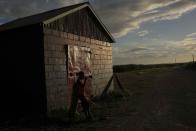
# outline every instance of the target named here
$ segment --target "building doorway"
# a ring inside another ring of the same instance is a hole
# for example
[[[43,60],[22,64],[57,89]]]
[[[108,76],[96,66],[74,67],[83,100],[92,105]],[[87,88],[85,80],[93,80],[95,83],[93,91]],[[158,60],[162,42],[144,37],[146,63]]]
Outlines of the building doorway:
[[[79,71],[83,71],[85,73],[85,77],[86,76],[90,75],[92,71],[91,66],[91,52],[90,48],[86,47],[74,46],[68,45],[67,48],[67,75],[68,81],[67,79],[68,86],[66,91],[67,103],[68,109],[70,106],[71,102],[71,98],[73,85],[77,78],[77,74]],[[87,79],[85,86],[85,96],[86,94],[89,98],[92,93],[92,81],[91,79]]]

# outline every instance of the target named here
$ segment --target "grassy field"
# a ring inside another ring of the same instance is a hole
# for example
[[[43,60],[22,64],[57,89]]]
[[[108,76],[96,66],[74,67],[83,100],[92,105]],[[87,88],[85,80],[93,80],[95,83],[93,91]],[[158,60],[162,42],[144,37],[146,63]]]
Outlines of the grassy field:
[[[0,130],[7,131],[17,130],[22,131],[65,131],[106,131],[110,130],[115,131],[186,131],[196,131],[196,80],[196,72],[195,63],[187,63],[182,65],[170,66],[158,66],[145,67],[142,69],[131,69],[127,71],[121,70],[116,74],[122,86],[120,89],[115,79],[114,81],[115,91],[109,94],[100,100],[94,101],[96,105],[90,105],[94,116],[94,121],[86,121],[84,118],[84,114],[77,115],[76,121],[72,124],[68,123],[67,115],[66,111],[54,112],[53,117],[43,119],[43,118],[31,120],[24,119],[12,124],[5,124],[0,127]]]

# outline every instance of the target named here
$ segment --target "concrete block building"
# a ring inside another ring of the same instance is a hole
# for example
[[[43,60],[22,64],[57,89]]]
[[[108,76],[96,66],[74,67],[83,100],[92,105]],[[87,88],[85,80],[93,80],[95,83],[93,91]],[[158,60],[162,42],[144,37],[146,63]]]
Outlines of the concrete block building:
[[[75,75],[80,70],[84,71],[86,75],[92,74],[93,78],[88,80],[86,88],[86,93],[95,96],[99,96],[105,89],[113,74],[112,65],[112,45],[114,39],[96,14],[89,3],[82,3],[58,9],[57,9],[12,21],[0,26],[0,40],[1,46],[0,50],[1,62],[1,84],[0,91],[1,117],[5,114],[16,115],[39,113],[46,113],[51,111],[64,109],[69,107],[71,94]],[[112,86],[108,89],[112,91]]]

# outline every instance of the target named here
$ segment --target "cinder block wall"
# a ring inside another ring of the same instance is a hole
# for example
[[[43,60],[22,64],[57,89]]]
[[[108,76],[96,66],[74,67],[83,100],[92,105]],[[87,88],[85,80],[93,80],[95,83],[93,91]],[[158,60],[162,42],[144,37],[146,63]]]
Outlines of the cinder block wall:
[[[47,106],[48,112],[55,110],[62,109],[66,108],[66,95],[67,81],[66,55],[64,46],[67,45],[72,45],[89,47],[90,48],[92,52],[91,57],[91,61],[93,80],[92,82],[93,86],[93,96],[97,96],[101,95],[113,73],[112,66],[112,47],[111,43],[96,40],[84,37],[80,37],[69,33],[61,32],[45,28],[44,29],[44,40],[45,62],[45,73],[46,79],[47,101]],[[110,88],[111,92],[112,88]]]

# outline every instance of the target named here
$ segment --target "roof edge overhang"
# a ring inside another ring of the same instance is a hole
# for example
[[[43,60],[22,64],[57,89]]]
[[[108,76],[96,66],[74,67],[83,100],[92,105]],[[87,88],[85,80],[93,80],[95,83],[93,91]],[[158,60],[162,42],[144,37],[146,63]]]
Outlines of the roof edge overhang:
[[[98,16],[97,14],[96,16],[96,14],[89,2],[85,2],[84,4],[76,8],[70,10],[64,13],[58,15],[52,18],[46,20],[41,23],[46,24],[48,24],[55,21],[56,20],[66,16],[77,11],[87,7],[88,8],[89,8],[98,21],[101,25],[106,33],[109,37],[112,43],[115,43],[115,40],[106,27]]]

